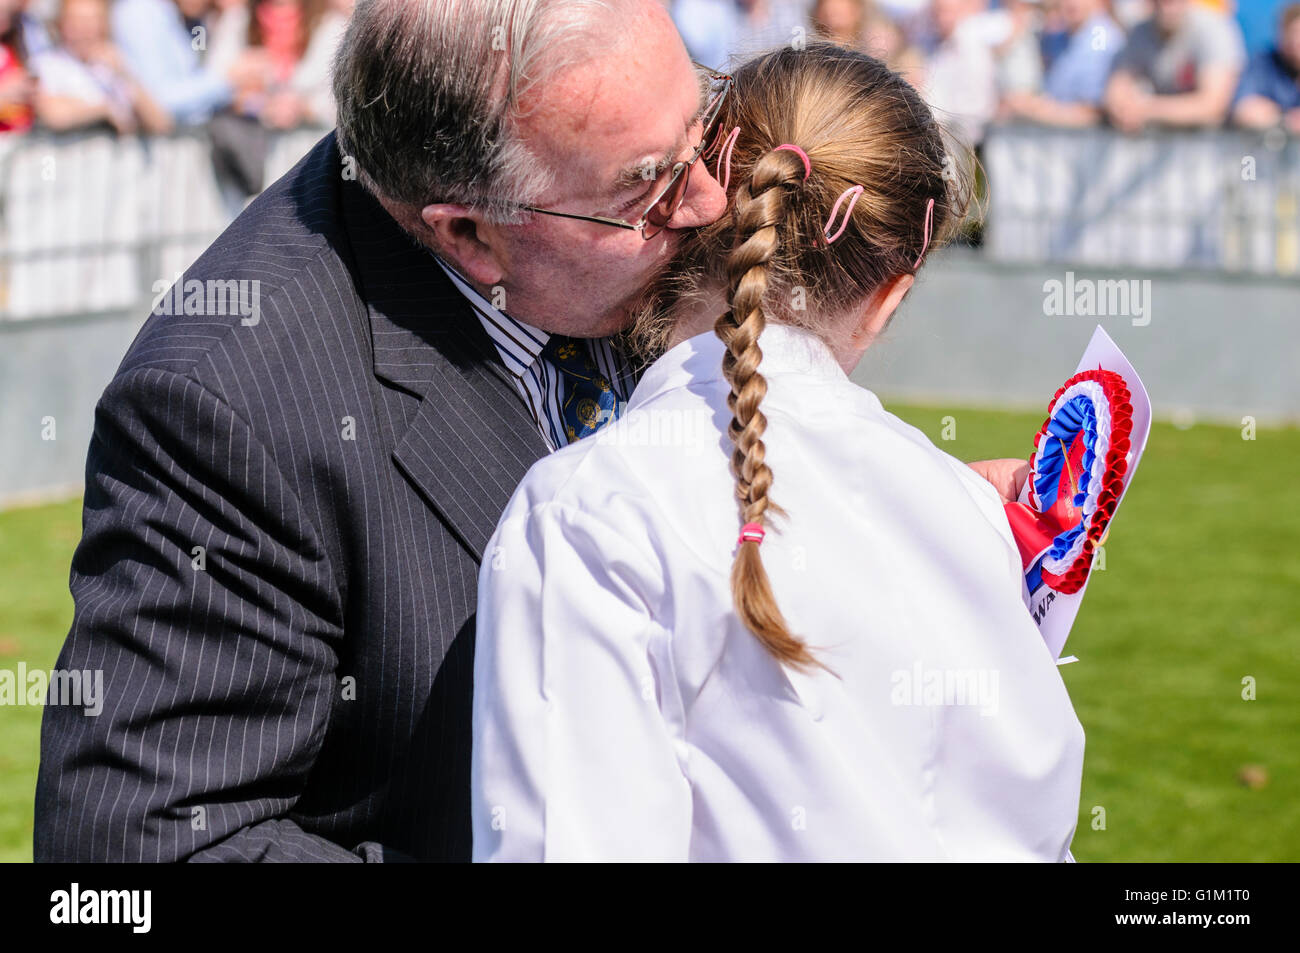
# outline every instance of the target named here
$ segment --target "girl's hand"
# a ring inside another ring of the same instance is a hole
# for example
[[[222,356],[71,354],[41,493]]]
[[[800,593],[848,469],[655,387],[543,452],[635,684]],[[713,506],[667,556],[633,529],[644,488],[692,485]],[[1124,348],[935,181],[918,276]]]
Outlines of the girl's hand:
[[[1027,460],[1011,458],[998,459],[970,462],[968,466],[993,485],[1004,503],[1016,502],[1031,470]]]

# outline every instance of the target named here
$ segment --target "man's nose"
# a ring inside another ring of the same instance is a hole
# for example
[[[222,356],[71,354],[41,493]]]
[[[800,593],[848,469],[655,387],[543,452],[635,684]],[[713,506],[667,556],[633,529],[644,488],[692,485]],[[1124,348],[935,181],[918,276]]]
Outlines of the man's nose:
[[[725,212],[727,201],[726,194],[714,176],[705,159],[701,156],[690,169],[687,191],[680,206],[666,227],[677,229],[695,228],[710,224],[717,220]]]

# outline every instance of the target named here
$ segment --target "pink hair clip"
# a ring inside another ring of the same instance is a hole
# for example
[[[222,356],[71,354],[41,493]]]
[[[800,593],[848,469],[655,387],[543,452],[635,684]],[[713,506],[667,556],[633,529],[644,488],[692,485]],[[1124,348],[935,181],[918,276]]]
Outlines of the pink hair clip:
[[[856,202],[865,189],[862,185],[854,185],[844,191],[836,200],[823,230],[823,234],[828,245],[836,240],[843,232],[847,226]],[[834,234],[828,234],[831,226],[834,221],[843,202],[848,196],[852,196],[839,228]]]
[[[784,150],[793,152],[799,156],[803,162],[805,170],[804,181],[807,181],[811,173],[811,165],[810,160],[805,151],[796,145],[788,143],[783,143],[772,151],[780,151]]]
[[[934,199],[930,198],[927,203],[926,213],[924,225],[923,244],[921,251],[914,264],[914,269],[919,267],[930,242],[932,230],[932,223],[934,204]]]
[[[823,228],[823,236],[828,246],[842,235],[851,219],[851,215],[858,199],[865,190],[863,185],[854,185],[844,191],[836,200]],[[725,192],[729,182],[731,153],[740,129],[737,125],[722,142],[717,165],[718,172],[716,177],[722,179],[721,185]],[[931,240],[933,219],[934,199],[930,198],[927,202],[924,223],[922,248],[914,264],[914,270],[919,267]],[[805,169],[804,182],[811,176],[811,162],[805,151],[795,144],[782,143],[772,151],[791,151],[801,158]],[[831,235],[830,230],[846,197],[850,200],[838,229]],[[752,523],[746,525],[741,534],[740,542],[746,541],[746,531],[753,527],[758,534],[754,541],[762,541],[762,528]],[[722,177],[724,161],[726,166],[726,176]]]
[[[764,529],[759,524],[752,522],[744,524],[741,530],[740,535],[737,541],[740,544],[747,542],[761,543],[765,535]]]
[[[719,180],[722,190],[726,191],[729,183],[731,154],[741,128],[736,125],[721,142],[719,150],[715,178]],[[722,175],[725,162],[725,179]]]

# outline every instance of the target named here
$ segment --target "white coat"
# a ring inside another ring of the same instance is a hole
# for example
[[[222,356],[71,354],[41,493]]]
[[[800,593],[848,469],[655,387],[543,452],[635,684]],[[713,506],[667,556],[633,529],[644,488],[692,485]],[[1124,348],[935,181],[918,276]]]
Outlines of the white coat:
[[[772,498],[789,516],[770,520],[761,551],[780,608],[791,626],[838,675],[785,669],[765,651],[733,612],[729,578],[740,524],[726,436],[728,386],[721,374],[722,343],[710,332],[680,343],[646,371],[620,420],[536,463],[514,495],[487,550],[480,579],[473,718],[472,813],[475,860],[774,860],[1066,861],[1077,818],[1084,736],[1055,664],[1022,600],[1022,564],[993,486],[882,407],[875,395],[850,381],[821,340],[801,330],[771,324],[760,337]]]

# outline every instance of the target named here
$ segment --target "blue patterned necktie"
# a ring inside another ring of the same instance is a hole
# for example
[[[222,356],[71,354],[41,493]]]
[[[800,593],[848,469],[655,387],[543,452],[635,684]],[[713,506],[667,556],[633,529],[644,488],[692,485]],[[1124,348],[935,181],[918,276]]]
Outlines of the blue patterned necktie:
[[[624,404],[613,391],[610,381],[600,373],[584,340],[552,334],[540,354],[560,371],[560,403],[568,441],[573,442],[594,432],[621,413]]]

